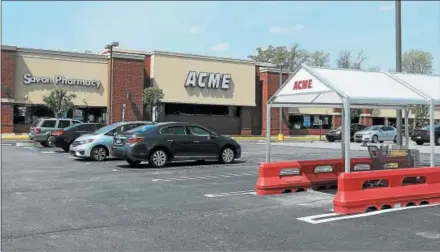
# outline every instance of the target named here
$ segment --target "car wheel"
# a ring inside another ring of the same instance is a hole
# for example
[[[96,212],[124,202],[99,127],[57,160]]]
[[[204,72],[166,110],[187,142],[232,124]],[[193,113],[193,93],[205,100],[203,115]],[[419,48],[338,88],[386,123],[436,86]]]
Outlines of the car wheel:
[[[438,138],[437,136],[435,143],[436,145],[440,145],[440,135]]]
[[[69,152],[70,148],[70,144],[69,146],[63,146],[62,148],[65,152]]]
[[[334,142],[336,140],[332,139],[328,139],[328,142]]]
[[[102,146],[95,146],[91,151],[91,158],[96,161],[103,161],[107,158],[108,154],[108,152],[106,148]]]
[[[423,145],[424,143],[425,142],[417,141],[416,140],[416,144],[419,145]]]
[[[138,165],[142,162],[139,160],[126,159],[126,162],[129,164],[135,166],[133,165]]]
[[[49,143],[46,141],[42,141],[44,142],[39,142],[41,146],[45,147],[49,147]]]
[[[167,164],[168,160],[168,155],[166,151],[162,149],[158,149],[154,151],[150,154],[149,161],[150,165],[156,168],[159,168],[163,167]]]
[[[377,143],[378,141],[379,140],[377,135],[374,135],[372,138],[372,143]]]
[[[397,143],[397,135],[396,135],[393,140],[394,143]]]
[[[225,164],[228,164],[233,162],[235,158],[235,153],[233,149],[229,147],[224,147],[222,151],[220,157],[220,161]]]

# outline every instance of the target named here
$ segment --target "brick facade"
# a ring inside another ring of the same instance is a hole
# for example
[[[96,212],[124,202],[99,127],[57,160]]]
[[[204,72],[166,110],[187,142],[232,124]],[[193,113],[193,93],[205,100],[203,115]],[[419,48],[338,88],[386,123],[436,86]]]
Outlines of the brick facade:
[[[279,73],[273,72],[267,72],[269,71],[260,73],[260,77],[262,90],[262,130],[261,134],[266,136],[266,125],[267,105],[266,107],[267,102],[272,96],[279,88]],[[275,108],[271,108],[271,135],[277,135],[280,131],[280,113],[281,109]],[[282,108],[283,119],[283,123],[281,129],[284,135],[289,135],[288,121],[289,119],[288,108]],[[288,74],[283,74],[283,82],[288,78]]]
[[[13,99],[14,91],[14,79],[16,58],[15,57],[15,50],[6,50],[2,48],[1,55],[1,95],[2,101],[5,99]],[[13,105],[9,103],[2,102],[1,111],[1,133],[13,133],[14,126],[13,121]]]
[[[144,76],[145,66],[144,61],[131,59],[114,58],[113,69],[113,87],[111,88],[112,96],[112,106],[110,119],[112,123],[117,122],[122,120],[123,104],[126,104],[125,121],[137,120],[143,120],[143,103],[142,99],[144,83]]]

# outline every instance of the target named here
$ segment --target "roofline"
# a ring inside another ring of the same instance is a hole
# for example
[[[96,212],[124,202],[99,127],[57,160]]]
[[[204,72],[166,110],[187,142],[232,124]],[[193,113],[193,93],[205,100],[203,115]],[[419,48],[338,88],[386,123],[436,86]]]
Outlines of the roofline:
[[[2,45],[1,46],[1,50],[4,51],[16,51],[17,49],[17,47],[16,46]]]
[[[91,53],[73,52],[69,51],[53,50],[40,49],[32,48],[14,47],[10,46],[3,46],[2,44],[2,51],[4,47],[9,48],[15,48],[15,51],[21,53],[39,54],[42,55],[58,56],[73,57],[81,58],[96,59],[105,59],[106,57],[95,53]]]
[[[194,54],[185,53],[181,53],[165,51],[161,51],[157,50],[149,51],[134,50],[122,48],[113,48],[114,52],[126,53],[129,54],[152,55],[160,55],[177,57],[181,57],[199,59],[218,61],[237,63],[251,64],[253,65],[265,67],[276,67],[276,64],[261,62],[254,61],[250,60],[234,58],[219,57]],[[105,49],[100,52],[100,54],[107,54],[109,50]]]
[[[272,73],[277,73],[277,75],[280,71],[280,69],[278,68],[276,68],[276,64],[268,63],[263,63],[261,64],[266,64],[269,66],[267,67],[260,68],[260,73],[265,73],[263,72]],[[287,74],[289,75],[293,73],[292,71],[284,71],[284,68],[282,74]],[[271,65],[273,66],[270,66]]]
[[[420,76],[435,77],[440,77],[440,74],[423,74],[415,73],[399,72],[387,72],[393,75],[399,74],[404,75],[411,75]]]
[[[393,74],[386,72],[382,72],[382,73],[396,81],[402,85],[409,89],[413,92],[423,97],[428,100],[434,100],[430,95],[423,92],[407,82],[399,78]]]

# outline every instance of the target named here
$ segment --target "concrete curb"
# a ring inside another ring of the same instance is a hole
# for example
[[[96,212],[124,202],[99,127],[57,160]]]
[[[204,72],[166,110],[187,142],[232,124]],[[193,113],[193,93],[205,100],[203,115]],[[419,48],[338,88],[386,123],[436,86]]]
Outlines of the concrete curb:
[[[29,136],[27,135],[2,135],[1,138],[3,140],[21,140],[21,141],[25,140],[29,140]]]
[[[295,136],[289,137],[291,136],[287,137],[284,137],[284,141],[319,141],[319,136]],[[241,141],[245,141],[247,140],[252,141],[261,140],[265,141],[266,139],[266,137],[262,136],[231,136],[232,139]],[[271,137],[271,141],[277,141],[277,137],[276,136],[272,136],[274,137]],[[325,140],[325,137],[321,137],[322,140]]]

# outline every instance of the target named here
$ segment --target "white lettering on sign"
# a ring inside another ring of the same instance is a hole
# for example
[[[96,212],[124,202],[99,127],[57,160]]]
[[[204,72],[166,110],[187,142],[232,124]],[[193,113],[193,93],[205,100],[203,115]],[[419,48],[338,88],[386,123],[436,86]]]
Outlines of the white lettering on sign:
[[[63,76],[57,75],[53,77],[55,78],[45,77],[41,77],[33,76],[30,74],[24,74],[23,79],[23,83],[27,85],[30,84],[38,84],[36,83],[45,84],[56,84],[71,85],[89,87],[93,87],[98,89],[102,86],[101,81],[95,80],[72,79],[69,79]]]
[[[228,89],[230,88],[231,80],[231,75],[229,74],[215,73],[199,72],[197,75],[197,72],[193,71],[189,71],[184,85],[186,87],[197,87],[201,88],[220,89],[218,88],[224,89]]]

